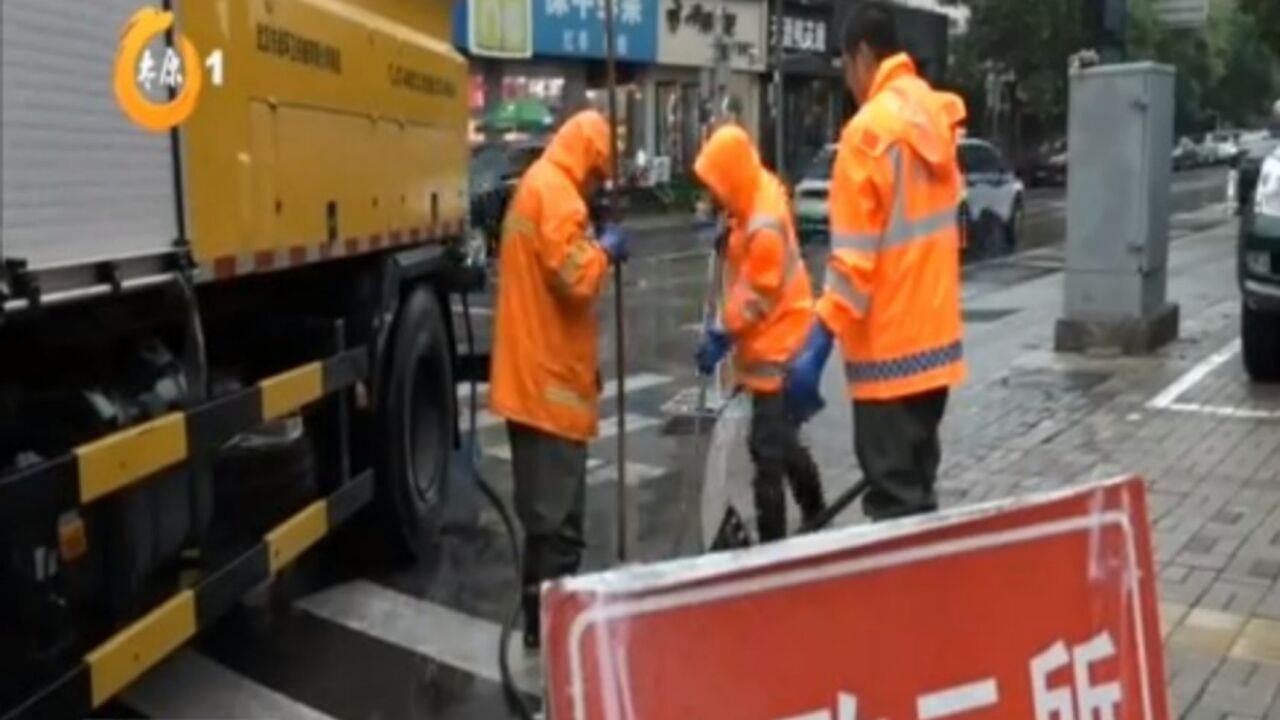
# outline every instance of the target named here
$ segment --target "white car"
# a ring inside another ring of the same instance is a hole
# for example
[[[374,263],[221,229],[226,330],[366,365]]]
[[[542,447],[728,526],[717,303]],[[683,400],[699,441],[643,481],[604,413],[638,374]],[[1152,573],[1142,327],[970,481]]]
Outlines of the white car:
[[[961,204],[961,217],[964,221],[967,233],[966,254],[975,259],[1011,253],[1017,249],[1023,221],[1025,189],[1024,184],[1005,161],[997,148],[988,142],[974,138],[966,138],[958,144],[959,163],[966,180],[965,196]]]
[[[1016,249],[1024,211],[1024,185],[1007,165],[996,148],[983,140],[967,138],[958,143],[958,160],[967,180],[959,216],[965,223],[968,255],[979,257],[1008,253]],[[829,238],[828,196],[831,172],[837,146],[831,143],[817,153],[793,193],[793,207],[801,243],[826,243]]]
[[[1207,160],[1211,164],[1217,165],[1230,163],[1239,152],[1239,147],[1236,142],[1236,134],[1231,131],[1221,130],[1206,134],[1202,147]]]

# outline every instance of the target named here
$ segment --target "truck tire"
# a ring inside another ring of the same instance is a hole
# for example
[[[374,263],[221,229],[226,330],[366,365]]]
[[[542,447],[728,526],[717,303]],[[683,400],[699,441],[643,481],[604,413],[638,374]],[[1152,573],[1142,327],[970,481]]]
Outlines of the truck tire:
[[[1241,331],[1244,365],[1249,376],[1256,382],[1280,382],[1280,316],[1268,314],[1252,309],[1245,302],[1242,306],[1242,326]]]
[[[378,408],[378,435],[373,439],[379,461],[376,468],[378,500],[392,546],[411,559],[419,559],[434,546],[440,530],[444,505],[453,428],[455,396],[449,342],[443,313],[438,298],[421,284],[408,291],[399,309],[388,351]]]

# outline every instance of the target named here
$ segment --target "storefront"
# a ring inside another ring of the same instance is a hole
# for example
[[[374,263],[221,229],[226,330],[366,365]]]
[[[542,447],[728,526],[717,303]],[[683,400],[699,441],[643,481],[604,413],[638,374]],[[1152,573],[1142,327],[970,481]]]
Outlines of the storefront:
[[[754,136],[759,137],[761,77],[766,68],[766,5],[764,0],[724,0],[723,4],[685,0],[660,0],[657,64],[648,68],[644,75],[647,151],[656,157],[669,159],[673,172],[682,173],[690,168],[700,145],[705,125],[720,102],[720,112],[728,111]],[[726,59],[717,75],[716,50],[718,41]]]
[[[604,0],[471,0],[458,4],[454,17],[454,43],[472,58],[472,94],[473,140],[538,134],[540,106],[556,121],[585,106],[606,107]],[[642,69],[656,61],[659,0],[616,0],[616,51],[618,60],[619,108],[618,131],[624,150],[631,153],[644,139],[644,124],[639,79]],[[505,125],[513,105],[522,109],[518,116],[536,119],[514,131]],[[528,33],[527,57],[511,51],[522,43],[509,39],[520,32]],[[492,18],[485,32],[471,33],[471,17]],[[495,130],[495,118],[503,119],[503,126]],[[501,13],[488,7],[497,1]]]
[[[835,142],[849,106],[840,67],[837,35],[833,30],[833,8],[831,3],[812,0],[784,0],[780,25],[776,20],[769,25],[775,39],[781,43],[782,107],[781,131],[771,124],[770,158],[776,158],[781,139],[782,156],[778,171],[787,179],[796,181],[824,145]]]

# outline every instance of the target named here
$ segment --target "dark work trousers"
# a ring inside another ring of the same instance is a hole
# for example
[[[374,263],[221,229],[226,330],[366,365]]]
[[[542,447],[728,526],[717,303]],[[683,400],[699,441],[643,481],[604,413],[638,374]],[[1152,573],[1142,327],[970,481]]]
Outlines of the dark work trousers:
[[[782,393],[754,392],[749,442],[749,448],[755,467],[753,486],[760,540],[766,542],[783,538],[787,530],[784,478],[788,481],[804,522],[822,513],[826,506],[819,471],[807,448],[800,442],[799,425],[788,411]]]
[[[542,582],[575,573],[579,569],[585,545],[584,520],[585,508],[587,443],[559,437],[529,426],[509,421],[507,425],[512,457],[516,512],[525,532],[523,575],[526,631],[537,635],[539,615],[538,590]]]
[[[870,487],[862,499],[865,515],[874,520],[884,520],[935,511],[938,507],[935,486],[941,455],[939,430],[948,399],[946,388],[890,401],[853,401],[856,455]]]

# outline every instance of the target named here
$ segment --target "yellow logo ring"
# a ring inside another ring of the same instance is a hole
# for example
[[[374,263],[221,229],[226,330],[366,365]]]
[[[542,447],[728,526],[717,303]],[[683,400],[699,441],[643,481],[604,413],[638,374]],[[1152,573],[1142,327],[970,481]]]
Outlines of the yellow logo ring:
[[[134,74],[136,61],[153,37],[170,29],[174,23],[173,13],[152,8],[142,8],[125,25],[115,64],[114,87],[116,98],[125,115],[140,127],[152,132],[165,132],[183,123],[194,111],[202,88],[203,76],[199,55],[193,43],[180,34],[176,40],[186,74],[182,88],[176,97],[167,103],[157,104],[139,90]]]

